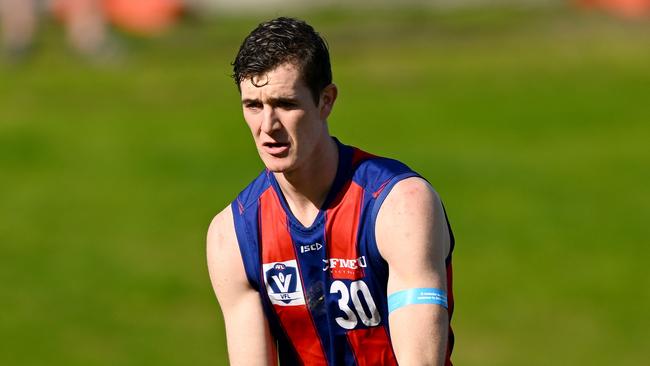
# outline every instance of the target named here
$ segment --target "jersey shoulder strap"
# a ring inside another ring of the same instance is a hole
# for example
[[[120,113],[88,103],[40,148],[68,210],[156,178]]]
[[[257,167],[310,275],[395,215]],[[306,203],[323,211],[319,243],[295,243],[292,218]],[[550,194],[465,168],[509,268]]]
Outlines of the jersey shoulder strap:
[[[268,170],[264,170],[242,191],[231,204],[236,235],[247,278],[249,282],[254,289],[259,291],[260,287],[259,248],[259,241],[258,214],[259,198],[262,193],[271,188],[270,181],[268,175],[271,174]]]
[[[373,201],[373,212],[372,217],[373,221],[382,203],[395,184],[404,179],[411,177],[422,177],[405,164],[397,160],[376,156],[355,148],[353,156],[353,168],[354,170],[353,181],[363,187],[367,194],[371,194]]]

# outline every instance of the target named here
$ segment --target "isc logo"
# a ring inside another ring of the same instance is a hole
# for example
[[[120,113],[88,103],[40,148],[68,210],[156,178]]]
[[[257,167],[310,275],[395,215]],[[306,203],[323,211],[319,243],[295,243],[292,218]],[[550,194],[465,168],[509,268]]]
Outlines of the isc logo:
[[[300,248],[301,253],[304,253],[312,251],[317,251],[323,248],[322,244],[318,243],[314,243],[314,244],[301,245]]]

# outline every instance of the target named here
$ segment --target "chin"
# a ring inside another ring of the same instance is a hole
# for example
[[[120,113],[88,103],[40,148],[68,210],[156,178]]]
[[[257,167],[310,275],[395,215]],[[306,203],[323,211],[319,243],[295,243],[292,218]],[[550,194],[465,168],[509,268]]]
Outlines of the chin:
[[[284,173],[292,170],[293,165],[292,161],[288,157],[284,158],[268,157],[268,156],[262,158],[264,164],[266,168],[270,171],[274,173]]]

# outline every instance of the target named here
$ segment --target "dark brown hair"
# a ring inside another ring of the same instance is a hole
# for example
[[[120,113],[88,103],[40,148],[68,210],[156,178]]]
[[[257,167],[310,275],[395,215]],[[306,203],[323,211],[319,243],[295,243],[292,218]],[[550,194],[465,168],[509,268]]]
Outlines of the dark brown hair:
[[[297,66],[305,83],[310,90],[315,103],[318,104],[322,90],[332,82],[332,75],[328,47],[324,39],[306,22],[294,18],[280,17],[260,24],[245,38],[233,63],[233,77],[240,91],[240,84],[242,80],[262,75],[287,62],[292,63]]]

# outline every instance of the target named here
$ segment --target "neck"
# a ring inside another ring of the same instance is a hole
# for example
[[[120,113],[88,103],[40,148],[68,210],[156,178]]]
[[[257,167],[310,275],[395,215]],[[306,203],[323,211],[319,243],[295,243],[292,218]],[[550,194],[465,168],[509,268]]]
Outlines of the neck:
[[[326,198],[336,176],[338,164],[338,148],[336,143],[329,135],[315,149],[309,163],[290,172],[274,173],[280,187],[294,215],[302,222],[312,222]]]

